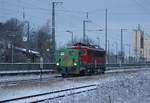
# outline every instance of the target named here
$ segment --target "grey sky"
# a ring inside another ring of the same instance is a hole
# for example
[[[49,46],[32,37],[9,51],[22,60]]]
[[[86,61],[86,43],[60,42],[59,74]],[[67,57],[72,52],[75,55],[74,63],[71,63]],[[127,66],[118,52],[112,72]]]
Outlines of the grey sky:
[[[150,1],[146,0],[56,0],[58,1],[62,1],[64,5],[57,5],[56,8],[56,37],[58,46],[60,46],[64,45],[67,41],[71,39],[71,35],[70,35],[64,31],[69,30],[71,30],[75,33],[73,34],[79,38],[83,37],[82,36],[82,22],[86,17],[85,13],[83,12],[89,12],[89,19],[93,22],[87,24],[87,29],[94,30],[98,29],[102,27],[104,30],[104,17],[105,11],[104,13],[105,8],[108,8],[108,33],[110,42],[110,46],[113,47],[115,42],[121,43],[120,42],[120,28],[124,28],[128,29],[124,34],[124,43],[132,44],[132,35],[133,29],[138,25],[136,24],[141,24],[147,35],[150,31],[150,25],[149,21],[150,15]],[[23,8],[26,15],[26,20],[29,20],[31,23],[33,28],[36,28],[42,26],[49,18],[51,21],[51,3],[49,3],[53,0],[0,0],[0,21],[4,22],[5,21],[12,17],[16,17],[21,20],[23,20],[22,16],[23,14]],[[91,38],[92,38],[96,41],[98,36],[99,36],[101,40],[101,44],[104,44],[104,31],[100,32],[87,32],[87,35]]]

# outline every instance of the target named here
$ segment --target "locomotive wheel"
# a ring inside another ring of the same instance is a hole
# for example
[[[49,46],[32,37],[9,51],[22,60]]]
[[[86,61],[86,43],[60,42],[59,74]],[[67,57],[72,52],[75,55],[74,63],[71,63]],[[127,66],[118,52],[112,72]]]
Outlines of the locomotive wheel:
[[[82,76],[85,76],[85,70],[81,70],[83,71],[80,71],[80,75]]]
[[[96,68],[95,73],[96,75],[99,74],[99,68]]]
[[[66,74],[61,74],[63,78],[65,78],[69,76]]]
[[[97,74],[104,74],[105,70],[103,67],[99,67],[98,69],[97,67]]]
[[[64,79],[65,75],[66,74],[61,74]]]
[[[105,68],[104,67],[100,70],[102,70],[101,73],[104,74],[105,72]]]

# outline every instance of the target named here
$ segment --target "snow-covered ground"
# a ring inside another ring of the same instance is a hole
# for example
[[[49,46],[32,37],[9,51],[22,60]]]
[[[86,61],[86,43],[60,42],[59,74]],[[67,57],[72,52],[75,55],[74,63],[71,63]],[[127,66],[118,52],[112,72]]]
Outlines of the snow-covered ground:
[[[47,100],[48,103],[150,103],[150,71],[139,71],[141,72],[126,74],[121,74],[115,75],[111,77],[101,79],[98,81],[98,85],[96,90],[90,91],[85,93],[81,93],[76,95],[63,97],[64,98],[60,98],[53,100]]]
[[[110,103],[109,101],[111,101],[111,103],[146,103],[150,103],[150,71],[143,71],[133,74],[126,75],[122,75],[117,78],[112,79],[107,82],[105,81],[99,84],[98,89],[100,93],[100,103],[106,102],[104,103]]]
[[[74,87],[86,85],[97,84],[97,89],[95,90],[90,91],[74,95],[69,96],[69,95],[64,96],[66,97],[59,98],[52,100],[47,100],[43,103],[150,103],[150,70],[146,69],[142,70],[122,73],[112,73],[99,76],[84,77],[80,78],[70,79],[64,79],[60,78],[56,80],[46,80],[34,82],[18,82],[17,84],[4,86],[0,85],[0,101],[2,100],[19,97],[48,92],[48,91],[52,91],[64,89]]]

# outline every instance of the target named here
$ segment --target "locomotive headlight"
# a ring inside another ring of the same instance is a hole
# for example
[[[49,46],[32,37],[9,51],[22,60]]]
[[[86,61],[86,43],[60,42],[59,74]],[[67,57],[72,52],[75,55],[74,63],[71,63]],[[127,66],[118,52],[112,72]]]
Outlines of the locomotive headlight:
[[[56,63],[57,66],[59,66],[59,63]]]
[[[77,63],[74,63],[74,66],[77,66]]]

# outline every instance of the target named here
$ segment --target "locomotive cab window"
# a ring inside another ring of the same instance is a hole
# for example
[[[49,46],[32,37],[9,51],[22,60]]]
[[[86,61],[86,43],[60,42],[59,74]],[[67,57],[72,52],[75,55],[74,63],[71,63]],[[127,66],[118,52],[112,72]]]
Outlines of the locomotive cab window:
[[[62,51],[60,51],[60,56],[64,56],[66,54]]]
[[[96,57],[104,57],[105,56],[105,52],[101,51],[89,51],[88,54],[89,55]]]
[[[94,54],[95,57],[101,57],[102,56],[101,52],[97,51],[95,51]]]
[[[71,56],[75,56],[76,54],[77,53],[73,51],[69,51],[68,55],[69,54]]]
[[[103,51],[101,52],[100,53],[100,57],[105,57],[105,52]]]

